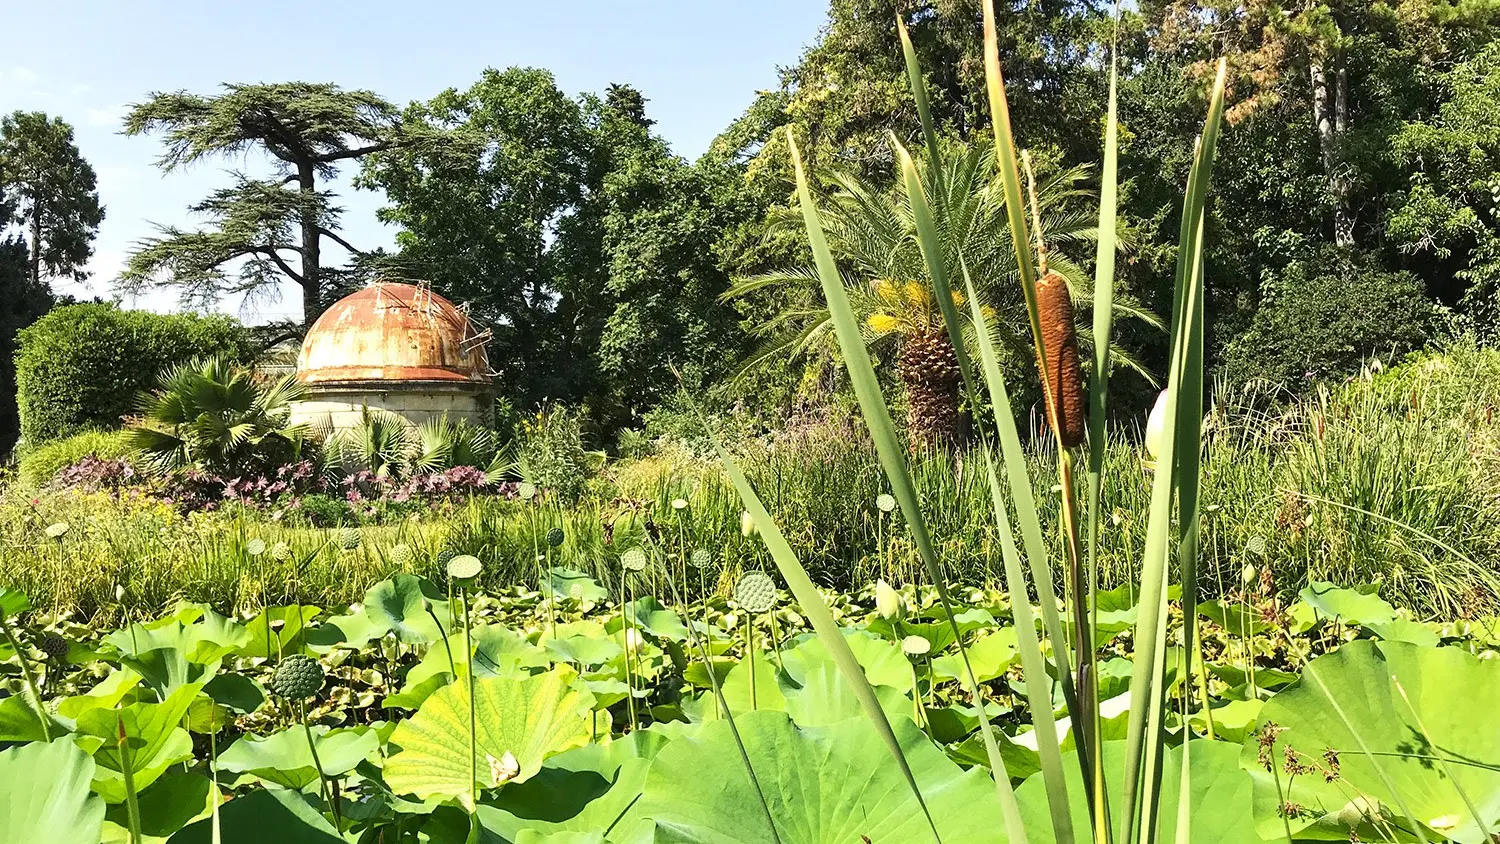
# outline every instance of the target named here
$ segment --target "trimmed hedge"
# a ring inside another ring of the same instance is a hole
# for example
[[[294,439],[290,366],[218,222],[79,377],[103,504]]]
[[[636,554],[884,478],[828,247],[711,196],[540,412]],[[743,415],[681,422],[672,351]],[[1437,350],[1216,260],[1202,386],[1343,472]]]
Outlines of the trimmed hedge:
[[[199,355],[223,354],[237,360],[248,360],[253,353],[244,328],[238,321],[223,315],[160,314],[146,311],[122,310],[110,304],[90,303],[57,308],[18,334],[16,373],[22,440],[27,449],[86,430],[119,428],[122,417],[133,410],[138,393],[154,386],[161,372],[169,366]]]

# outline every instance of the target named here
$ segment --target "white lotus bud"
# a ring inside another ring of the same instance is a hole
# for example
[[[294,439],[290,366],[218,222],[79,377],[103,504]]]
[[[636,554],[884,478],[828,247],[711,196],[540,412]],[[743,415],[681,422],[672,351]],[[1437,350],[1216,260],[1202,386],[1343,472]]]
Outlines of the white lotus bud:
[[[1159,456],[1163,443],[1164,428],[1166,419],[1168,392],[1164,389],[1159,395],[1148,417],[1145,433],[1145,447],[1148,454],[1153,461]]]
[[[905,616],[905,603],[900,593],[882,579],[878,581],[875,587],[876,606],[879,616],[888,621],[902,621]]]

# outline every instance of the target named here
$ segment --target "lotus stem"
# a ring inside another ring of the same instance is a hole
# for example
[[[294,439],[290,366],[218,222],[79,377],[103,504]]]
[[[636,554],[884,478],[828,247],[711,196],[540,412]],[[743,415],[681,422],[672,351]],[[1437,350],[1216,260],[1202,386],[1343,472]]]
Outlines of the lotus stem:
[[[469,781],[470,813],[477,811],[477,746],[472,639],[470,619],[470,607],[467,585],[461,582],[459,589],[459,595],[463,610],[465,661],[465,681],[467,686],[468,708],[468,737],[470,770]]]
[[[319,756],[316,749],[316,744],[307,721],[306,700],[298,700],[298,717],[304,733],[319,781],[320,789],[320,795],[326,804],[328,804],[335,817],[338,827],[343,828],[338,807],[330,797],[327,779],[324,773]]]
[[[140,844],[142,838],[140,810],[134,780],[133,764],[128,742],[128,734],[121,716],[117,712],[117,745],[121,760],[121,767],[126,793],[127,814],[129,830],[132,844]]]

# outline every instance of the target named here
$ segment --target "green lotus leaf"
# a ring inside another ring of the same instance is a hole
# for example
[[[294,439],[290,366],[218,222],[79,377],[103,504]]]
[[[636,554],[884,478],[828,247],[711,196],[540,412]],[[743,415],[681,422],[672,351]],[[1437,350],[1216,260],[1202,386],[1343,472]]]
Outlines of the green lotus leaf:
[[[896,644],[861,630],[844,628],[843,633],[854,655],[872,685],[887,685],[909,694],[914,682],[910,663]],[[806,666],[813,660],[828,658],[826,646],[813,635],[802,639],[796,647],[783,653],[783,663],[788,676],[798,685],[805,685]]]
[[[1360,811],[1351,811],[1351,793],[1365,796],[1367,808],[1378,808],[1387,819],[1405,826],[1402,804],[1436,836],[1470,844],[1488,841],[1469,812],[1460,790],[1469,797],[1493,833],[1500,825],[1500,711],[1494,704],[1494,693],[1500,689],[1500,661],[1479,659],[1460,648],[1418,646],[1406,643],[1357,640],[1307,664],[1301,681],[1267,701],[1260,713],[1261,728],[1273,723],[1282,728],[1272,755],[1274,764],[1283,765],[1288,748],[1315,772],[1295,777],[1287,796],[1278,800],[1274,776],[1260,765],[1257,741],[1246,742],[1241,762],[1253,772],[1256,785],[1256,817],[1263,836],[1285,835],[1277,806],[1288,800],[1304,810],[1290,822],[1294,833],[1348,841],[1350,821],[1359,822]],[[1338,756],[1338,776],[1329,783],[1321,773],[1329,767],[1323,755],[1331,750]],[[1362,838],[1371,841],[1372,829],[1363,831]],[[1364,755],[1361,741],[1375,758]]]
[[[90,792],[90,783],[94,775],[95,761],[69,739],[64,738],[48,743],[31,743],[0,752],[0,825],[0,839],[9,842],[46,842],[50,844],[95,844],[99,841],[106,808],[104,802]]]
[[[1313,610],[1318,619],[1336,619],[1344,624],[1357,625],[1384,624],[1397,619],[1393,606],[1379,597],[1375,586],[1369,585],[1354,589],[1342,588],[1328,582],[1312,581],[1299,594],[1300,600]]]
[[[1240,745],[1204,740],[1193,740],[1189,752],[1191,783],[1188,801],[1192,826],[1186,839],[1194,844],[1263,844],[1251,814],[1251,777],[1239,766]],[[1015,790],[1030,844],[1052,844],[1056,841],[1047,800],[1047,790],[1040,774],[1033,775]],[[1182,746],[1168,749],[1164,755],[1158,815],[1160,826],[1156,841],[1170,842],[1175,840],[1180,799]],[[1128,812],[1124,811],[1122,787],[1126,742],[1106,741],[1103,745],[1111,815],[1117,831],[1114,840],[1125,840],[1121,832]],[[1074,830],[1090,829],[1080,768],[1074,751],[1064,752],[1064,771],[1068,778]]]
[[[906,780],[890,760],[889,752],[866,718],[854,718],[824,727],[798,728],[784,713],[756,712],[736,717],[736,724],[777,829],[774,839],[726,722],[714,722],[678,736],[659,751],[648,772],[638,811],[658,824],[655,841],[714,844],[818,844],[870,840],[898,842],[931,841],[931,833]],[[1002,824],[993,785],[984,769],[962,770],[942,753],[908,718],[891,724],[944,841],[978,844],[1001,841]]]
[[[967,648],[969,662],[979,682],[987,682],[1003,675],[1010,667],[1018,662],[1016,633],[1014,627],[1004,627],[976,638]],[[938,681],[957,680],[964,677],[963,657],[955,652],[934,659],[932,665],[934,679]]]
[[[190,823],[211,813],[212,805],[210,794],[212,787],[210,779],[202,774],[173,770],[167,772],[152,785],[137,796],[143,836],[160,839],[171,835]],[[107,807],[105,841],[129,842],[128,809],[123,803]]]
[[[363,612],[380,635],[393,634],[398,641],[409,644],[418,644],[440,641],[453,624],[446,599],[439,588],[424,578],[403,574],[377,583],[366,592],[363,601]],[[427,605],[433,609],[431,614],[426,610]]]
[[[66,732],[67,728],[33,705],[27,695],[23,693],[0,698],[0,741],[11,742],[37,742],[44,741],[48,734],[43,732],[42,719],[47,719],[49,733],[54,738]]]
[[[267,608],[260,614],[246,622],[244,626],[249,635],[248,641],[234,652],[238,655],[273,660],[294,654],[315,655],[308,647],[308,637],[314,628],[308,626],[323,610],[316,606],[295,605],[291,606]]]
[[[211,819],[205,818],[185,827],[168,839],[169,844],[262,844],[270,841],[279,844],[344,844],[330,823],[309,805],[300,793],[281,789],[258,789],[224,804],[220,810],[221,836],[215,837]]]
[[[138,702],[116,709],[90,709],[79,716],[76,724],[78,733],[103,741],[93,753],[96,764],[93,789],[109,803],[119,803],[126,799],[124,772],[126,758],[118,744],[118,731],[122,725],[127,737],[128,756],[136,790],[144,790],[172,765],[192,758],[192,741],[187,731],[180,726],[190,707],[201,691],[201,684],[189,684],[179,688],[161,703]]]
[[[560,599],[600,601],[608,598],[608,591],[598,584],[596,580],[585,573],[570,568],[554,567],[548,572],[548,577],[541,590],[543,594],[549,597],[555,595]]]
[[[754,656],[754,694],[752,700],[750,662],[744,659],[732,665],[722,679],[721,690],[732,715],[736,717],[753,709],[774,710],[786,710],[787,702],[778,678],[779,674],[776,664],[764,653],[757,652]],[[695,721],[717,720],[724,716],[713,692],[708,690],[691,702],[684,705],[685,712]],[[706,681],[706,668],[703,672]]]
[[[295,726],[263,738],[252,736],[243,737],[222,752],[218,758],[218,766],[221,771],[247,774],[268,783],[298,790],[318,781],[317,768],[303,728]],[[325,776],[338,776],[350,771],[380,749],[379,735],[369,727],[337,729],[318,726],[311,729],[318,752],[317,757]]]
[[[797,725],[804,727],[827,726],[864,713],[861,704],[826,648],[799,648],[795,682],[789,677],[784,684],[785,709]],[[911,717],[913,713],[913,700],[900,689],[882,685],[875,685],[876,696],[888,718]]]
[[[19,590],[7,587],[0,587],[0,618],[16,615],[30,609],[31,604],[27,595]]]
[[[1214,622],[1233,636],[1241,638],[1269,631],[1275,626],[1267,621],[1254,607],[1246,607],[1243,603],[1221,599],[1200,603],[1197,608],[1199,616]]]
[[[550,758],[534,778],[505,788],[489,805],[479,806],[478,813],[483,827],[508,841],[566,841],[566,835],[602,835],[607,831],[611,844],[650,844],[655,826],[634,809],[652,760],[669,739],[655,730],[641,730],[605,743],[583,746]]]
[[[654,598],[647,595],[626,606],[625,611],[631,618],[633,626],[660,639],[679,642],[687,640],[689,632],[679,616],[674,612],[667,609]],[[621,622],[615,619],[609,626],[610,631],[617,633]]]
[[[575,683],[576,673],[565,665],[551,671],[518,679],[511,677],[480,678],[474,681],[476,765],[481,787],[494,786],[488,756],[498,760],[511,752],[519,764],[519,772],[510,782],[519,783],[538,773],[545,758],[589,742],[592,696]],[[469,703],[467,683],[451,683],[431,695],[413,717],[400,723],[388,742],[395,750],[383,767],[387,785],[396,794],[413,794],[420,799],[435,795],[459,796],[471,793],[469,746]]]
[[[550,629],[543,632],[542,645],[558,658],[582,666],[590,666],[604,664],[618,656],[623,651],[617,639],[606,632],[604,625],[591,621],[577,621],[557,625],[555,636]]]

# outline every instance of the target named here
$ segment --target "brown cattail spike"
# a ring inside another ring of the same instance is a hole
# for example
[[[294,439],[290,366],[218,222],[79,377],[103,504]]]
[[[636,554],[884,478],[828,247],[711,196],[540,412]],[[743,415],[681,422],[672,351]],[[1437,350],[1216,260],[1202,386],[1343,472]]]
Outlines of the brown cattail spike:
[[[1048,419],[1063,446],[1072,447],[1082,444],[1085,438],[1086,418],[1086,405],[1070,295],[1066,281],[1059,273],[1050,270],[1036,283],[1036,301],[1041,334],[1043,360],[1039,361],[1045,394]]]

